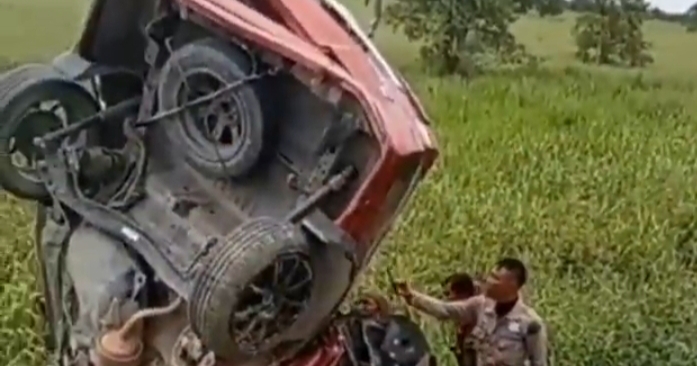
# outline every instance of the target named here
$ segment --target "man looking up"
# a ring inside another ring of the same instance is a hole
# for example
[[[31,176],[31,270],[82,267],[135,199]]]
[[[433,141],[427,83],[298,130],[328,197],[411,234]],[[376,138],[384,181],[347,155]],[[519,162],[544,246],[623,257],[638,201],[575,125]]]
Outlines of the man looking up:
[[[407,303],[423,312],[442,320],[453,320],[463,327],[473,327],[471,335],[476,350],[478,366],[547,366],[547,343],[545,326],[537,313],[519,298],[520,289],[524,286],[527,280],[527,269],[520,260],[512,258],[504,258],[499,261],[487,277],[483,290],[483,294],[463,300],[451,301],[442,301],[413,290],[404,282],[396,284],[398,294],[404,298]]]

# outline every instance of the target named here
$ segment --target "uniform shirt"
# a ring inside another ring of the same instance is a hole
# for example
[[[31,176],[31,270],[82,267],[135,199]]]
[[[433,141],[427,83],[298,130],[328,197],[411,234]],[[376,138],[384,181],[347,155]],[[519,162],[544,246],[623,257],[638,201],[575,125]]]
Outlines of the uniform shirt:
[[[459,366],[477,366],[475,343],[471,333],[472,329],[466,325],[464,326],[458,326],[456,336],[456,345],[454,350]]]
[[[520,300],[516,303],[509,313],[502,317],[497,317],[495,310],[495,302],[481,295],[460,301],[445,302],[423,294],[415,293],[412,299],[412,305],[416,308],[439,319],[451,319],[463,324],[476,324],[471,334],[477,354],[477,366],[547,366],[547,345],[546,332],[543,322],[537,313]]]

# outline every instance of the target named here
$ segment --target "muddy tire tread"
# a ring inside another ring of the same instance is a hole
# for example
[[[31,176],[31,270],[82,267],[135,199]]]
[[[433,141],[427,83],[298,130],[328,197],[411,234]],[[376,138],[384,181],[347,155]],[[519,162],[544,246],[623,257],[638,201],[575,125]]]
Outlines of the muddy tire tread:
[[[252,85],[243,85],[233,91],[240,105],[240,118],[246,132],[240,137],[243,141],[234,154],[222,153],[213,149],[214,143],[211,142],[210,151],[206,148],[197,146],[184,133],[181,119],[175,119],[165,122],[171,124],[165,128],[171,140],[185,150],[184,157],[187,162],[203,174],[214,179],[246,176],[252,169],[261,156],[266,128],[260,100]],[[243,79],[252,72],[249,58],[241,51],[230,43],[214,38],[204,38],[186,44],[175,50],[162,68],[158,94],[159,104],[163,110],[177,108],[176,91],[182,82],[179,70],[207,68],[212,73],[230,83]]]
[[[220,248],[209,256],[197,278],[189,306],[189,314],[193,329],[201,338],[204,344],[222,358],[231,361],[245,359],[254,355],[246,354],[235,345],[233,336],[227,331],[228,319],[239,295],[246,285],[265,268],[273,263],[278,256],[287,253],[309,253],[309,246],[300,233],[295,230],[292,225],[282,223],[274,219],[262,217],[250,220],[237,228],[224,239]],[[259,351],[264,352],[272,350],[283,336],[283,332],[275,337],[266,341]]]

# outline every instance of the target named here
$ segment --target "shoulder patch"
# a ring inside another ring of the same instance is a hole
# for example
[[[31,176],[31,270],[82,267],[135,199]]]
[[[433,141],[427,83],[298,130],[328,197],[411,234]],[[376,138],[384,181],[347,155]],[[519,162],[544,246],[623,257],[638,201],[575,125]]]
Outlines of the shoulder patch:
[[[541,328],[541,324],[537,321],[533,321],[529,323],[527,329],[527,334],[530,335],[534,335],[540,332]]]

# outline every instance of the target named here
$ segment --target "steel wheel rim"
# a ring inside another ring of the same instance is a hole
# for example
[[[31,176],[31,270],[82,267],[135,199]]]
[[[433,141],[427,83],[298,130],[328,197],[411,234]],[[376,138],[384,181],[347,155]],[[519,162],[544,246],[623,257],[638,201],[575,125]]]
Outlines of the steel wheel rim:
[[[253,353],[268,340],[273,338],[291,326],[308,306],[313,284],[313,274],[309,259],[306,254],[296,253],[289,253],[278,256],[274,263],[268,266],[257,275],[241,293],[240,300],[233,310],[229,319],[228,330],[235,340],[236,344],[242,349]]]
[[[237,151],[242,145],[247,129],[242,120],[242,103],[237,95],[231,91],[205,104],[191,108],[184,113],[184,118],[181,124],[185,137],[195,144],[197,148],[206,151],[214,151],[216,145],[223,151]],[[224,87],[225,83],[221,78],[207,70],[193,70],[185,76],[177,94],[178,104],[183,105],[210,94]]]
[[[38,104],[34,107],[28,110],[20,119],[17,130],[13,133],[8,142],[8,151],[11,163],[14,168],[21,177],[31,182],[38,183],[41,179],[36,172],[38,164],[43,160],[43,154],[34,146],[33,137],[42,135],[57,129],[67,126],[67,121],[65,117],[65,112],[59,103],[47,108],[41,105],[52,103],[47,101]]]

